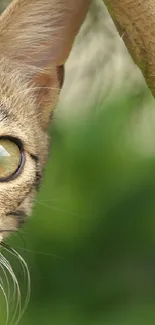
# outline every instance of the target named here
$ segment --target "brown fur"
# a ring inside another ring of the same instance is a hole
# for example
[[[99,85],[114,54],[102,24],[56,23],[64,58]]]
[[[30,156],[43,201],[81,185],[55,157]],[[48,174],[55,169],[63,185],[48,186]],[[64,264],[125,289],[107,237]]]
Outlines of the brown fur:
[[[0,136],[11,136],[19,139],[23,143],[26,160],[23,170],[15,179],[5,182],[0,182],[0,230],[3,238],[5,235],[5,231],[17,229],[20,223],[20,214],[30,215],[33,201],[38,183],[38,179],[41,177],[48,154],[48,136],[46,131],[50,118],[51,112],[55,107],[59,97],[60,87],[60,76],[57,69],[64,64],[69,54],[75,37],[83,21],[88,9],[89,0],[15,0],[6,10],[2,15],[0,19]]]

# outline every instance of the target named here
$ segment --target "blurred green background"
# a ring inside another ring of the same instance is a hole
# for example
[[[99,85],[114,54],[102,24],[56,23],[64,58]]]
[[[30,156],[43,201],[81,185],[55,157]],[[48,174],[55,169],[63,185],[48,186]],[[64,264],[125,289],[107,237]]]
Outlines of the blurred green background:
[[[124,60],[124,50],[121,50],[121,42],[114,38],[107,23],[107,28],[99,28],[97,24],[100,10],[94,6],[91,12],[90,26],[82,33],[90,31],[89,44],[96,38],[101,45],[103,41],[99,36],[92,35],[91,24],[96,26],[95,34],[99,29],[107,34],[104,41],[108,43],[97,51],[96,44],[91,47],[93,53],[86,52],[86,60],[78,59],[78,69],[79,75],[76,81],[72,78],[68,77],[68,97],[62,97],[62,103],[73,103],[72,107],[67,108],[67,115],[64,108],[55,114],[50,130],[51,138],[50,158],[46,168],[44,181],[37,198],[33,216],[25,225],[18,234],[13,235],[7,242],[18,251],[28,264],[31,276],[31,299],[27,310],[19,324],[24,325],[139,325],[144,324],[151,325],[155,324],[155,161],[154,128],[155,122],[154,103],[146,87],[139,88],[139,81],[131,75],[138,72],[133,65],[131,70],[129,62]],[[24,283],[24,275],[18,260],[2,249],[2,253],[7,257],[10,262],[19,282],[23,297],[25,297],[26,289]],[[6,313],[5,302],[1,294],[0,301],[0,325],[5,325],[5,320]],[[85,110],[85,105],[92,92],[96,102],[96,106],[87,105],[89,109]],[[111,95],[112,87],[117,88],[117,83],[122,92],[112,100]],[[87,48],[87,38],[82,37],[82,44],[77,55]],[[9,0],[0,0],[0,11],[4,9]],[[76,69],[70,64],[73,78],[77,73],[77,61],[75,60]],[[1,269],[0,280],[4,281],[7,288],[6,280]],[[128,82],[132,88],[132,92],[127,94]],[[84,103],[76,111],[76,102]],[[89,54],[92,58],[86,68]],[[111,99],[105,103],[104,96]],[[83,87],[89,81],[87,88]]]
[[[155,318],[155,197],[155,155],[146,149],[141,138],[136,136],[134,131],[139,125],[138,119],[142,98],[147,104],[148,94],[141,91],[137,96],[129,95],[124,97],[120,96],[98,110],[92,107],[91,112],[87,117],[67,120],[59,119],[59,115],[55,114],[51,129],[51,155],[46,169],[44,182],[37,199],[35,210],[33,216],[26,224],[20,233],[25,243],[16,234],[7,242],[22,255],[28,264],[30,270],[32,285],[31,300],[27,310],[21,322],[22,325],[103,325],[121,325],[154,324]],[[9,258],[22,288],[23,275],[17,262],[13,259]]]

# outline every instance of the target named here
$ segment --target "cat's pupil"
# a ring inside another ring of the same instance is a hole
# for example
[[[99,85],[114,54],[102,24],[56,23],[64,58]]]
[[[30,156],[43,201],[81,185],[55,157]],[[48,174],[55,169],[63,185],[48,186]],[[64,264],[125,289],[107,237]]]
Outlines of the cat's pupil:
[[[6,178],[10,176],[16,172],[20,163],[20,151],[17,145],[12,141],[5,139],[0,139],[0,179]]]

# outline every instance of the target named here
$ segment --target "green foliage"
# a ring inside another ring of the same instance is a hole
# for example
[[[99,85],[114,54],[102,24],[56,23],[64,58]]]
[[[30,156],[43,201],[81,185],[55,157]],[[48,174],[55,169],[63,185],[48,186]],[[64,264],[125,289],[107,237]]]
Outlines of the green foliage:
[[[154,307],[155,299],[154,287],[155,283],[155,265],[154,261],[155,249],[155,156],[146,154],[144,150],[139,150],[135,143],[132,121],[134,115],[137,111],[136,107],[140,104],[140,99],[129,96],[125,98],[119,98],[104,107],[97,113],[92,109],[91,114],[83,119],[64,121],[55,120],[52,125],[51,138],[51,154],[45,174],[45,180],[37,199],[37,205],[32,219],[28,221],[21,233],[26,243],[26,252],[19,237],[7,241],[15,247],[28,263],[30,270],[32,282],[32,295],[28,310],[21,322],[22,325],[104,325],[124,325],[153,324],[155,317]]]

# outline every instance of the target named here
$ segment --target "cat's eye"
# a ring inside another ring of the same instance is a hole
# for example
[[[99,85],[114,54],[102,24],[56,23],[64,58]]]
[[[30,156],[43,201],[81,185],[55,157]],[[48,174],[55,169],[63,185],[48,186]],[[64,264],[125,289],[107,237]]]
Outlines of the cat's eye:
[[[18,175],[22,165],[23,165],[23,153],[20,146],[17,142],[17,141],[11,138],[0,138],[0,182],[8,181],[17,176]]]

